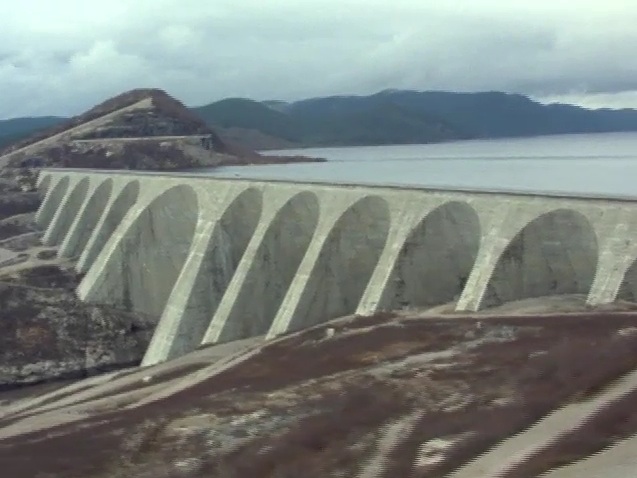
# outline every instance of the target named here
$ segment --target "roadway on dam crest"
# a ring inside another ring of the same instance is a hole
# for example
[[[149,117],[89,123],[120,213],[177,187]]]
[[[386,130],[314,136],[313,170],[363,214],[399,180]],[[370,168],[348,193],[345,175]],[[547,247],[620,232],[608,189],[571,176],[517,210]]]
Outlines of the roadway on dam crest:
[[[65,168],[64,171],[76,173],[98,173],[113,175],[162,177],[196,179],[205,179],[229,181],[242,181],[305,185],[314,186],[329,185],[347,187],[358,187],[392,189],[466,193],[473,194],[491,194],[520,196],[594,199],[612,201],[637,201],[637,195],[619,194],[612,194],[608,193],[602,194],[575,192],[568,192],[544,189],[540,190],[518,190],[507,188],[464,188],[452,185],[444,187],[428,186],[416,183],[410,183],[402,182],[398,183],[386,182],[380,183],[341,181],[301,180],[294,180],[282,178],[269,178],[265,179],[257,176],[238,174],[233,177],[218,177],[210,174],[209,169],[167,172],[163,171],[95,170],[97,169]],[[250,166],[239,166],[249,172]],[[56,171],[56,169],[48,169],[48,171]]]
[[[44,243],[59,246],[60,257],[77,257],[77,269],[86,273],[77,293],[84,300],[118,305],[161,318],[143,363],[148,365],[186,354],[201,344],[219,343],[263,335],[272,337],[348,314],[371,314],[383,310],[414,307],[425,308],[453,302],[458,311],[473,311],[525,298],[569,294],[583,294],[591,305],[611,303],[617,299],[634,301],[637,296],[637,204],[634,200],[506,192],[445,190],[417,187],[250,180],[242,178],[222,179],[190,173],[177,174],[47,169],[40,172],[39,187],[47,193],[36,219],[45,228]]]

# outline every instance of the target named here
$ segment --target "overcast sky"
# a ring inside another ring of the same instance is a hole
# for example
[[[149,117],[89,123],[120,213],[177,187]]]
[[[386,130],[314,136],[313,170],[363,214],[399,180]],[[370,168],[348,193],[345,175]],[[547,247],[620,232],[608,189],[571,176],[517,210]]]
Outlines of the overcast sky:
[[[543,100],[562,100],[590,106],[637,107],[637,0],[171,0],[0,0],[0,118],[44,114],[69,115],[78,113],[108,97],[136,87],[160,87],[189,105],[200,105],[229,96],[289,100],[333,94],[367,94],[388,88],[464,91],[497,90],[524,93]]]

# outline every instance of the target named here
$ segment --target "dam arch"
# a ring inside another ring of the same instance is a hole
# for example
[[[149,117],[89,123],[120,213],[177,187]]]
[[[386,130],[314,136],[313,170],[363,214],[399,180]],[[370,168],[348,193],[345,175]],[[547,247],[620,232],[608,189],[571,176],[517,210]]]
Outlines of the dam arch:
[[[268,226],[260,242],[247,277],[235,301],[235,306],[223,325],[217,341],[222,342],[266,334],[270,328],[275,317],[306,253],[317,227],[320,211],[319,199],[314,192],[303,191],[288,199],[284,205],[280,207]]]
[[[78,264],[78,270],[83,273],[91,266],[105,245],[108,240],[122,221],[125,216],[137,201],[139,196],[140,186],[139,181],[135,180],[127,183],[119,193],[117,197],[109,209],[104,212],[105,216],[103,221],[93,233],[94,239],[86,244],[80,261]]]
[[[71,237],[67,238],[68,244],[64,253],[65,256],[74,257],[82,253],[96,226],[104,212],[103,207],[108,201],[111,195],[113,186],[113,180],[109,178],[101,183],[95,190],[89,199],[87,205],[83,210],[77,224],[76,228],[70,231]]]
[[[261,190],[250,188],[239,193],[226,207],[214,225],[200,264],[181,319],[175,334],[176,338],[169,355],[176,356],[189,352],[199,346],[247,248],[262,215],[263,201]]]
[[[50,192],[47,199],[42,204],[38,215],[37,222],[42,228],[47,228],[50,224],[58,209],[69,187],[70,179],[67,175],[58,181]]]
[[[391,222],[389,206],[386,200],[380,196],[368,195],[358,200],[346,209],[335,222],[326,236],[315,264],[302,294],[300,308],[290,320],[288,331],[296,330],[307,327],[355,312],[386,244]]]
[[[48,238],[47,243],[50,245],[59,245],[64,239],[74,221],[84,202],[88,193],[89,184],[89,180],[86,176],[78,182],[74,187],[66,202],[62,204],[56,221],[50,225],[51,229],[48,233]]]
[[[413,229],[403,244],[395,263],[389,283],[390,293],[387,308],[392,309],[409,307],[426,308],[451,302],[458,299],[475,264],[481,241],[481,229],[479,216],[472,206],[463,201],[450,201],[439,206],[426,214]]]
[[[574,210],[568,209],[558,209],[545,213],[526,224],[514,237],[499,257],[490,278],[480,308],[495,306],[512,301],[530,298],[568,294],[588,294],[595,276],[599,254],[597,236],[593,227],[586,216]]]
[[[199,206],[196,192],[190,185],[181,184],[173,186],[154,198],[132,222],[122,235],[99,274],[98,280],[85,299],[91,302],[108,303],[123,307],[128,310],[159,317],[163,310],[182,267],[190,250],[199,216]]]

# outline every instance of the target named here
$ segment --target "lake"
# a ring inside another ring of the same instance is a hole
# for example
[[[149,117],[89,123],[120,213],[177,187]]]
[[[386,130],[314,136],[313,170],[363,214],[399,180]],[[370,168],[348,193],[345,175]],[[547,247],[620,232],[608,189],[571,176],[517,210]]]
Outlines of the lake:
[[[221,177],[234,177],[257,179],[279,179],[305,181],[417,186],[439,188],[533,192],[578,195],[637,197],[637,133],[604,133],[482,140],[473,140],[434,144],[319,148],[287,150],[266,153],[285,155],[302,155],[326,158],[329,162],[230,167],[199,171],[200,173]]]

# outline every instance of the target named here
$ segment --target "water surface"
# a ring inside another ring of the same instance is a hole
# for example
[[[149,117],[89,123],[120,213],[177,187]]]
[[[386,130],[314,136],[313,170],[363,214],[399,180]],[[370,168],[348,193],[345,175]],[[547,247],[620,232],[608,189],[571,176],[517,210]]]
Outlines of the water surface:
[[[326,163],[298,163],[275,165],[227,167],[209,170],[200,170],[200,174],[207,174],[219,177],[234,177],[257,179],[278,179],[306,181],[394,185],[481,190],[497,190],[603,196],[624,196],[637,197],[637,133],[606,133],[489,140],[476,140],[437,144],[376,146],[301,149],[270,152],[268,154],[295,155],[299,154],[327,158]]]

